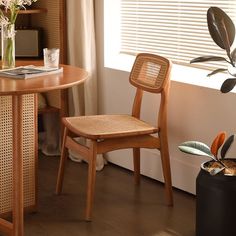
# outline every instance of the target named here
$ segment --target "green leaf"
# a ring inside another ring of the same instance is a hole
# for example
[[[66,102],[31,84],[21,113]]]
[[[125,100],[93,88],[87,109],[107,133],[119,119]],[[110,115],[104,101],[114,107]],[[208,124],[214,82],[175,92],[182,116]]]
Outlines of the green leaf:
[[[190,63],[204,62],[209,61],[227,61],[224,57],[214,56],[201,56],[203,57],[198,57],[191,60]]]
[[[217,69],[213,71],[207,75],[209,77],[215,74],[222,72],[227,71],[227,69],[222,68],[218,68],[220,69]]]
[[[211,36],[214,42],[221,48],[226,50],[228,55],[230,48],[230,47],[233,43],[235,35],[235,27],[233,22],[230,18],[224,11],[217,7],[210,7],[207,12],[207,17],[208,29]]]
[[[221,155],[222,159],[224,159],[226,154],[231,146],[232,142],[233,144],[234,139],[234,135],[232,135],[227,139],[222,147],[221,151]]]
[[[236,84],[236,78],[228,78],[230,79],[226,79],[223,83],[220,89],[222,93],[226,93],[230,92],[235,86]]]
[[[205,144],[201,142],[195,141],[187,141],[178,146],[181,151],[186,153],[201,156],[207,156],[215,160],[216,160],[212,153],[211,152],[209,147]]]

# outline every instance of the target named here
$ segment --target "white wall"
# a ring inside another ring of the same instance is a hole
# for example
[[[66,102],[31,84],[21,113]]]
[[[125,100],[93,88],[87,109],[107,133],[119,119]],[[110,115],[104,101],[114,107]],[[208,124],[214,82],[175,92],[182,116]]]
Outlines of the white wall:
[[[188,140],[196,140],[205,142],[209,145],[218,132],[224,130],[229,134],[235,133],[236,125],[236,94],[222,94],[217,90],[184,84],[179,82],[172,81],[170,93],[169,112],[168,122],[169,130],[169,140],[173,185],[188,192],[195,193],[195,180],[201,164],[206,159],[181,153],[178,149],[178,145],[182,142]],[[96,19],[98,50],[99,106],[99,113],[130,113],[134,91],[128,82],[128,73],[104,67],[103,48],[104,50],[103,39],[103,0],[96,0]],[[155,179],[162,180],[162,174],[158,150],[142,150],[142,173]],[[129,169],[132,169],[132,158],[131,151],[127,150],[110,152],[108,156],[110,161]],[[142,115],[146,119],[152,123],[156,122],[153,117],[156,115],[158,99],[152,96],[146,96],[144,104],[145,108]],[[234,158],[236,148],[234,148],[229,156]]]

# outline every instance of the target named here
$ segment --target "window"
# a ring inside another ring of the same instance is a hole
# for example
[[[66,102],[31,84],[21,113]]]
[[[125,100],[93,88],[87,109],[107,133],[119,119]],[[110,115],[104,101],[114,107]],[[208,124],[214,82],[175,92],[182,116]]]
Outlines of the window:
[[[207,11],[210,6],[217,6],[224,10],[231,18],[235,23],[236,15],[236,1],[222,0],[187,0],[183,1],[177,0],[120,0],[120,38],[120,52],[126,54],[136,54],[139,52],[146,52],[157,53],[170,59],[175,63],[183,65],[189,65],[189,61],[194,58],[199,56],[208,55],[226,56],[225,51],[219,48],[212,40],[208,32],[206,16]],[[216,62],[212,63],[194,64],[198,67],[212,69],[216,67],[223,66],[223,62]]]
[[[208,32],[206,16],[207,11],[210,6],[217,6],[224,10],[232,19],[236,24],[236,1],[222,0],[203,0],[188,0],[184,1],[178,0],[164,0],[160,1],[156,0],[104,0],[104,66],[107,68],[130,72],[136,53],[141,52],[150,52],[159,54],[170,58],[173,62],[172,75],[170,80],[219,90],[220,86],[229,75],[220,73],[209,78],[205,76],[214,68],[220,66],[219,63],[214,64],[198,63],[190,65],[189,61],[195,57],[212,54],[225,56],[225,52],[215,45]],[[236,92],[236,88],[232,91]]]

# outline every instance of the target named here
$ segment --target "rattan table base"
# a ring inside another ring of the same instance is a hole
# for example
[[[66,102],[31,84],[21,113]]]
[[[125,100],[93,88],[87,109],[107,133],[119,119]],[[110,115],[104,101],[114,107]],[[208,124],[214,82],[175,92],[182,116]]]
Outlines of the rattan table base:
[[[32,94],[29,94],[20,96],[22,99],[22,114],[17,114],[16,120],[18,118],[22,120],[22,137],[17,138],[22,140],[23,168],[23,190],[24,208],[29,208],[36,209],[36,177],[37,149],[37,145],[35,140],[37,140],[37,121],[35,118],[35,113],[37,113],[36,102],[36,95]],[[0,215],[5,216],[12,212],[13,208],[12,202],[13,196],[13,154],[14,150],[13,137],[13,96],[0,96]]]

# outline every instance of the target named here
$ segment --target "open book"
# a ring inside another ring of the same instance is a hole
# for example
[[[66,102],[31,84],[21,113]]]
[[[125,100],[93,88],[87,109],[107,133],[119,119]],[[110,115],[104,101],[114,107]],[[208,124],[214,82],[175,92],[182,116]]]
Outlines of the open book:
[[[48,68],[41,66],[35,66],[32,65],[28,66],[23,66],[17,67],[10,69],[0,70],[0,77],[6,77],[18,79],[26,79],[36,77],[53,74],[63,72],[63,68]]]

